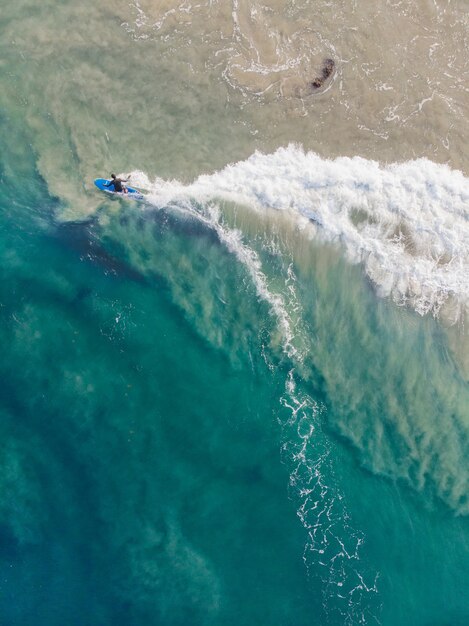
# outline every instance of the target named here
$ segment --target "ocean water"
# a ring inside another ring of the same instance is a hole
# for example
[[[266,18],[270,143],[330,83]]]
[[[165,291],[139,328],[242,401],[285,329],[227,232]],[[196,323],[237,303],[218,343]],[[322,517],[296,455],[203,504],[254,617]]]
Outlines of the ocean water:
[[[469,189],[467,151],[468,12],[464,0],[354,2],[177,0],[100,1],[21,0],[3,4],[0,16],[0,180],[0,335],[2,344],[0,402],[0,625],[172,626],[309,625],[461,626],[469,623]],[[147,197],[143,203],[102,196],[93,186],[93,178],[126,172]],[[318,89],[312,85],[331,58],[335,69]]]

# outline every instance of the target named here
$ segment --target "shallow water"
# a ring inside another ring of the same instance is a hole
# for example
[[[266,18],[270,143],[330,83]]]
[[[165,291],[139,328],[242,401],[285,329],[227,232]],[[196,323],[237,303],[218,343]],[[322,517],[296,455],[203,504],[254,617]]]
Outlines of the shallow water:
[[[464,143],[467,114],[467,17],[463,2],[379,3],[372,8],[344,2],[141,2],[123,3],[20,2],[3,8],[0,18],[2,56],[0,138],[1,209],[1,372],[0,622],[7,624],[310,624],[463,625],[469,620],[468,498],[469,368],[467,325],[469,298],[468,169]],[[111,170],[132,172],[132,183],[147,192],[145,204],[107,198],[93,190],[93,179]],[[328,58],[334,59],[334,73],[316,91],[311,85]]]

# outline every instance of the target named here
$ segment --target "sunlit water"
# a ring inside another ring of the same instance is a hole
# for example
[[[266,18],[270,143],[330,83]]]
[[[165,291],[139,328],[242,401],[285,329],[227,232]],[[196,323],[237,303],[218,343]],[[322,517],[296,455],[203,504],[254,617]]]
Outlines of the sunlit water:
[[[0,623],[5,624],[307,625],[311,624],[462,625],[469,621],[469,473],[468,466],[469,404],[469,189],[465,134],[467,130],[467,13],[464,2],[380,2],[369,7],[350,2],[140,2],[18,2],[1,8],[1,274],[0,291],[1,377]],[[132,183],[146,192],[144,203],[106,198],[93,188],[94,177],[130,171]],[[334,61],[334,71],[316,88],[327,58]]]

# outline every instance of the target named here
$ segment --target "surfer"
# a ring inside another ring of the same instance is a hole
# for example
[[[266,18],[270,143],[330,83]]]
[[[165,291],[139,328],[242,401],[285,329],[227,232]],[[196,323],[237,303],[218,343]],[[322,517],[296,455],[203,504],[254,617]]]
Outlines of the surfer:
[[[111,178],[112,180],[107,183],[103,185],[107,187],[114,186],[114,190],[115,192],[124,193],[128,193],[128,191],[124,184],[125,183],[129,181],[130,177],[130,176],[124,179],[118,178],[115,174],[111,174]]]

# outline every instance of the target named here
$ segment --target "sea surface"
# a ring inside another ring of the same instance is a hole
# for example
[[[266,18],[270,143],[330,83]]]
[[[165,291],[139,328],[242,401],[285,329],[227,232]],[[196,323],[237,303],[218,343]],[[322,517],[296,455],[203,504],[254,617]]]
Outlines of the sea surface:
[[[353,0],[125,0],[1,0],[0,23],[0,626],[464,626],[469,624],[469,170],[467,144],[469,109],[469,14],[467,0],[357,2]],[[127,175],[146,195],[145,203],[106,197],[92,182],[113,172]]]

